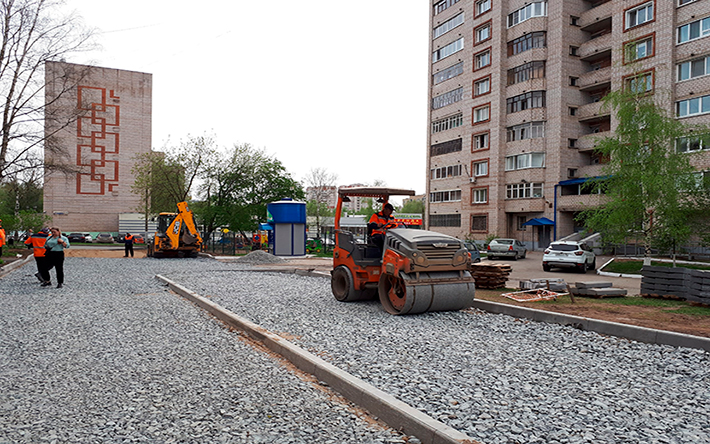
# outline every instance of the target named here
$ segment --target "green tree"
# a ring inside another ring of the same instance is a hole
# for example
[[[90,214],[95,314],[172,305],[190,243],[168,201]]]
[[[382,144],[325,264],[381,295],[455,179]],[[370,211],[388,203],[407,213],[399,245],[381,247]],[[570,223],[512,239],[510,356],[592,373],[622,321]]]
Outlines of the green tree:
[[[688,155],[677,152],[676,143],[679,138],[708,133],[706,129],[698,127],[689,127],[667,115],[665,111],[654,103],[651,96],[628,91],[616,91],[607,95],[604,101],[616,113],[618,125],[613,136],[600,139],[596,149],[610,161],[603,168],[604,177],[595,181],[605,195],[603,206],[582,212],[580,216],[589,229],[601,232],[605,240],[611,242],[622,242],[632,233],[640,233],[645,247],[645,261],[650,263],[651,245],[655,242],[659,245],[681,245],[689,240],[692,234],[700,232],[696,224],[701,222],[702,216],[708,214],[708,191],[704,186],[699,186],[698,177]]]
[[[174,211],[178,202],[189,200],[191,193],[200,179],[205,179],[210,171],[220,162],[214,140],[210,136],[188,137],[176,146],[166,147],[164,152],[153,152],[141,154],[135,157],[135,163],[132,171],[135,179],[132,188],[133,193],[139,195],[143,204],[138,210],[144,213],[146,217],[146,224],[150,216],[166,211]]]
[[[287,197],[299,200],[304,199],[305,194],[301,185],[292,178],[280,161],[267,155],[263,150],[255,149],[250,144],[234,145],[222,159],[211,166],[200,189],[203,200],[192,205],[193,210],[204,224],[207,232],[211,232],[220,227],[227,227],[231,230],[241,232],[254,231],[266,218],[267,204]]]
[[[316,237],[321,238],[321,218],[335,213],[327,207],[333,195],[337,191],[336,187],[337,175],[333,174],[322,168],[315,168],[310,170],[309,174],[305,177],[305,182],[307,186],[308,197],[307,214],[316,218],[317,233]]]
[[[403,213],[419,213],[424,214],[425,210],[425,205],[423,201],[419,200],[410,200],[405,203],[400,211]]]

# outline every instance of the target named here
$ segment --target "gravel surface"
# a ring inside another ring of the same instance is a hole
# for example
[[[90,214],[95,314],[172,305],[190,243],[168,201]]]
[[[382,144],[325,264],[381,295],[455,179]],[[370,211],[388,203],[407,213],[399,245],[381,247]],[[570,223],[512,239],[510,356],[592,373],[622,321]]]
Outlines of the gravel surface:
[[[396,317],[387,315],[376,302],[338,303],[331,295],[328,279],[273,273],[256,273],[235,267],[233,272],[166,273],[167,277],[273,332],[283,334],[297,344],[422,411],[485,443],[710,443],[710,354],[702,351],[646,344],[569,328],[474,311]]]
[[[178,275],[187,285],[207,275],[225,285],[241,277],[228,266],[209,259],[123,259],[67,258],[65,265],[66,279],[64,289],[38,287],[34,262],[0,279],[0,443],[124,443],[133,442],[172,443],[403,443],[403,436],[378,424],[322,388],[295,374],[269,355],[255,349],[236,332],[232,332],[183,299],[171,293],[153,277],[157,274]]]

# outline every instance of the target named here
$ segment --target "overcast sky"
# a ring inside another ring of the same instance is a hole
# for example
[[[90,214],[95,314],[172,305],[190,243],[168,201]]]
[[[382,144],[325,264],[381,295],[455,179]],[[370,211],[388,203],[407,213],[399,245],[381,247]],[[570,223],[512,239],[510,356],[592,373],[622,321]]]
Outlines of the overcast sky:
[[[420,0],[357,1],[317,0],[302,2],[291,0],[231,0],[211,1],[155,0],[108,2],[93,0],[68,0],[67,7],[82,16],[86,25],[97,29],[100,51],[79,55],[67,61],[153,74],[153,148],[158,149],[191,135],[214,134],[221,146],[249,143],[278,158],[297,181],[303,179],[312,168],[321,167],[338,176],[338,185],[384,181],[390,187],[414,189],[418,194],[424,193],[426,181],[428,2]]]

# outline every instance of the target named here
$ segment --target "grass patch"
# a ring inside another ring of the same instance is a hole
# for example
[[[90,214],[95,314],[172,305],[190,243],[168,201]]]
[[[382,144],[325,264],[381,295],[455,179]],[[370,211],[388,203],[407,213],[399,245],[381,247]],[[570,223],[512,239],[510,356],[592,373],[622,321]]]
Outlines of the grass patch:
[[[667,311],[673,313],[682,314],[694,316],[704,316],[702,317],[710,316],[710,307],[686,306],[685,307],[681,307],[677,309]]]
[[[616,259],[604,267],[602,271],[607,272],[625,274],[641,274],[641,270],[643,266],[643,261],[637,260],[622,260]],[[710,270],[710,266],[687,264],[676,264],[678,268],[684,268],[702,270]],[[662,267],[673,268],[673,264],[669,262],[652,261],[651,266],[658,266]]]

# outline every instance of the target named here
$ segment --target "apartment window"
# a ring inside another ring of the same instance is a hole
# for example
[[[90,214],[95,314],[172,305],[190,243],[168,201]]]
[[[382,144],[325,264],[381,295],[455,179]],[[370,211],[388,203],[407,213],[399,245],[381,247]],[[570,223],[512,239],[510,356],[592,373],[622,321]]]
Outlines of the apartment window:
[[[543,138],[545,133],[545,121],[539,121],[537,122],[531,122],[517,125],[507,128],[507,142],[510,142],[535,138]]]
[[[576,16],[570,16],[570,25],[573,26],[579,26],[579,20],[580,18]]]
[[[579,79],[578,77],[574,77],[570,76],[569,79],[569,86],[578,86],[579,84]]]
[[[429,227],[461,227],[461,214],[431,214],[429,217]]]
[[[678,81],[681,81],[704,76],[710,73],[710,57],[705,57],[678,64]]]
[[[679,27],[678,30],[678,44],[704,37],[710,34],[710,17],[704,19],[698,20]]]
[[[462,100],[463,98],[463,86],[454,90],[445,93],[433,98],[432,101],[432,109],[436,110],[452,104]]]
[[[459,0],[443,0],[439,2],[437,2],[434,6],[434,13],[435,15],[440,13],[457,3],[458,3]]]
[[[435,51],[432,55],[432,62],[436,62],[464,49],[464,39],[463,37]]]
[[[654,6],[653,2],[649,2],[644,4],[630,9],[626,11],[625,16],[625,29],[629,29],[643,24],[652,21],[654,18]]]
[[[433,30],[433,37],[434,39],[448,32],[464,23],[464,13],[462,13],[457,15],[449,20],[438,26]]]
[[[568,112],[570,116],[576,116],[577,114],[578,108],[576,107],[568,107]]]
[[[472,169],[474,177],[488,176],[488,160],[484,160],[486,161],[481,161],[473,162],[472,165]]]
[[[545,101],[546,91],[532,91],[527,93],[512,97],[507,99],[507,105],[506,110],[508,114],[514,113],[528,109],[539,108],[545,107]]]
[[[545,71],[546,61],[533,61],[508,70],[507,77],[508,85],[510,85],[538,78],[545,78]]]
[[[578,140],[579,139],[569,138],[568,141],[568,147],[571,148],[576,148]]]
[[[516,25],[534,17],[547,16],[547,4],[546,0],[541,2],[533,2],[520,9],[515,11],[508,15],[508,28]]]
[[[445,191],[436,191],[430,193],[430,203],[435,203],[450,202],[461,201],[461,190],[449,190]]]
[[[677,139],[676,144],[676,151],[680,153],[687,152],[692,152],[697,151],[706,150],[710,149],[710,135],[704,135],[700,136],[685,137]]]
[[[488,104],[483,106],[473,109],[473,124],[481,123],[490,120],[490,105]]]
[[[654,85],[654,75],[653,71],[649,71],[634,76],[628,77],[624,79],[626,88],[630,91],[634,93],[639,94],[647,93],[653,91]]]
[[[448,130],[454,128],[459,127],[463,125],[463,114],[459,113],[454,115],[443,118],[432,122],[432,132],[433,134]]]
[[[505,158],[506,162],[505,171],[511,171],[532,168],[543,168],[545,165],[545,153],[526,153],[512,156],[508,156]]]
[[[476,70],[489,66],[491,64],[491,60],[490,49],[477,53],[474,57],[474,65]]]
[[[443,179],[453,177],[462,176],[463,167],[461,163],[456,165],[447,166],[431,169],[431,180],[439,179]]]
[[[487,232],[487,215],[471,215],[471,231]]]
[[[681,6],[691,3],[697,0],[679,0],[679,1],[678,5]]]
[[[480,15],[490,10],[492,5],[492,1],[490,0],[478,0],[475,4],[475,10],[476,14],[474,15]]]
[[[524,224],[528,221],[526,216],[516,216],[516,227],[517,231],[526,231],[526,227],[528,227]]]
[[[471,137],[473,137],[472,150],[484,150],[489,148],[489,143],[490,135],[488,131],[484,133],[475,134]]]
[[[579,47],[575,46],[569,46],[569,55],[572,56],[579,56]]]
[[[475,40],[475,44],[479,44],[491,38],[491,23],[487,23],[483,25],[478,27],[474,29]]]
[[[430,156],[432,157],[462,151],[462,139],[458,138],[453,140],[435,144],[430,147]]]
[[[543,183],[521,183],[519,184],[510,184],[506,185],[506,199],[539,198],[543,197]]]
[[[676,108],[678,117],[685,117],[710,113],[710,94],[702,97],[693,98],[677,102]]]
[[[508,56],[512,56],[529,50],[535,48],[542,48],[546,47],[546,32],[540,31],[528,33],[507,43]]]
[[[474,94],[473,92],[474,97],[486,94],[490,92],[490,76],[486,77],[476,81],[474,81],[473,88]]]
[[[650,57],[654,55],[654,36],[650,36],[639,40],[625,44],[625,49],[624,54],[625,58],[624,62],[627,63]]]
[[[464,68],[464,62],[460,62],[456,64],[446,68],[439,72],[433,75],[433,83],[438,84],[450,79],[458,76],[463,74]]]
[[[471,194],[471,203],[474,204],[484,204],[488,202],[487,199],[487,193],[488,189],[486,188],[478,188],[476,189],[472,189]]]

